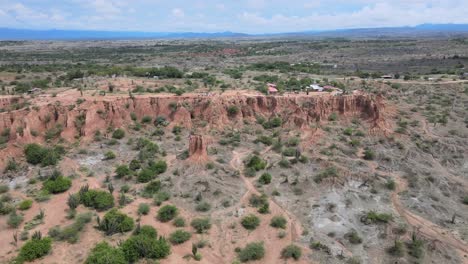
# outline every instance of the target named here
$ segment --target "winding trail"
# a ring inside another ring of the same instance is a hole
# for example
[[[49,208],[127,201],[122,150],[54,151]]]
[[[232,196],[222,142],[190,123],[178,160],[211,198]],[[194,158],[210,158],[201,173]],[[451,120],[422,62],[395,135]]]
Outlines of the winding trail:
[[[248,200],[251,194],[261,195],[261,193],[256,189],[254,185],[243,173],[241,168],[242,164],[243,157],[249,152],[247,151],[240,153],[236,151],[233,151],[233,157],[230,163],[231,167],[239,171],[241,179],[242,179],[247,190],[239,202],[242,204],[248,203]],[[270,204],[270,208],[274,209],[277,208],[285,217],[288,221],[289,226],[291,231],[290,237],[291,243],[297,240],[302,232],[302,228],[298,220],[294,216],[272,199],[268,198]],[[270,151],[271,146],[261,153],[263,155]]]

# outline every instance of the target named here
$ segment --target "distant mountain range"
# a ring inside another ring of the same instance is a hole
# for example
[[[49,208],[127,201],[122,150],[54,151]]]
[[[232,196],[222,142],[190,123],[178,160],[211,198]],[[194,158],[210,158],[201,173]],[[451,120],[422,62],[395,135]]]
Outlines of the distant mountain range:
[[[344,37],[349,38],[358,37],[388,37],[429,36],[441,36],[463,34],[468,34],[468,24],[423,24],[412,27],[397,27],[375,28],[341,29],[336,30],[320,31],[291,32],[270,34],[250,34],[231,32],[204,33],[202,32],[149,32],[127,31],[103,31],[81,30],[41,30],[0,28],[0,40],[95,40],[118,39],[193,39],[198,38],[202,39],[225,38],[266,37]]]

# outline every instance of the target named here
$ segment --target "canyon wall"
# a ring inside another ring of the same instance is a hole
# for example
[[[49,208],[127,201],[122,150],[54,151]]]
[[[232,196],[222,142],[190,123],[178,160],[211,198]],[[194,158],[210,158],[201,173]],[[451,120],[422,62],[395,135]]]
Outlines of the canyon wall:
[[[139,121],[144,116],[150,116],[154,120],[162,115],[169,123],[169,128],[178,125],[190,129],[201,123],[210,128],[221,129],[227,126],[238,126],[246,122],[255,122],[258,116],[267,119],[277,116],[281,117],[284,122],[283,126],[304,128],[314,123],[326,121],[332,113],[348,116],[358,116],[369,121],[371,128],[376,129],[382,129],[385,123],[385,105],[382,97],[371,95],[361,94],[359,95],[329,96],[273,96],[251,95],[226,96],[220,95],[210,96],[145,96],[132,98],[128,97],[109,96],[103,97],[89,97],[83,102],[79,104],[72,102],[68,103],[52,97],[48,98],[48,102],[41,105],[34,105],[34,100],[29,108],[0,113],[0,132],[9,129],[9,144],[20,143],[39,142],[44,140],[44,133],[60,127],[59,133],[61,137],[68,141],[73,141],[79,137],[83,141],[91,141],[96,130],[105,133],[108,127],[126,127],[133,122],[131,118],[131,112]]]

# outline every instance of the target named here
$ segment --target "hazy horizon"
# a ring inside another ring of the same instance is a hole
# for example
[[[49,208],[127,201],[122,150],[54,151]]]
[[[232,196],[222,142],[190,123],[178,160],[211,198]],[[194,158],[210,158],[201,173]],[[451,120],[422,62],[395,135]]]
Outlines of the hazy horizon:
[[[7,28],[46,30],[56,29],[63,30],[133,31],[144,32],[219,32],[229,31],[252,34],[294,32],[313,30],[319,31],[341,29],[393,27],[412,26],[423,24],[468,24],[468,1],[459,0],[439,1],[426,1],[352,0],[311,1],[299,0],[292,1],[276,0],[242,0],[235,2],[208,0],[187,1],[175,0],[170,2],[143,0],[67,0],[58,2],[49,0],[26,0],[10,1],[0,0],[0,27]]]

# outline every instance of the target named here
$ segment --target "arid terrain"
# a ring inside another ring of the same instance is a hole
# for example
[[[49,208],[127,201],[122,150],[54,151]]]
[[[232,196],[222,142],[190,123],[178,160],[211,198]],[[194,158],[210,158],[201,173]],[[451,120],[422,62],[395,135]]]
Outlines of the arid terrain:
[[[468,80],[467,38],[423,38],[418,39],[314,40],[248,39],[232,40],[50,41],[0,42],[0,263],[350,263],[468,263]]]

